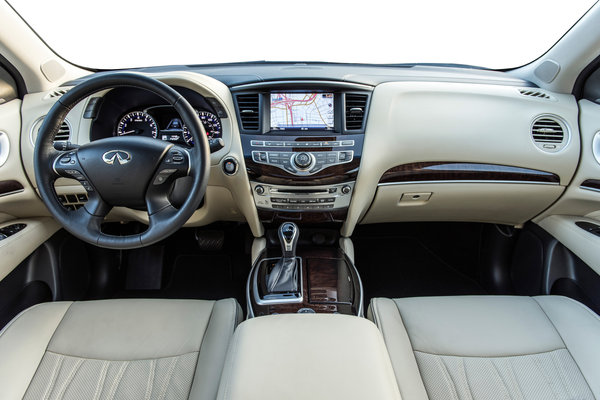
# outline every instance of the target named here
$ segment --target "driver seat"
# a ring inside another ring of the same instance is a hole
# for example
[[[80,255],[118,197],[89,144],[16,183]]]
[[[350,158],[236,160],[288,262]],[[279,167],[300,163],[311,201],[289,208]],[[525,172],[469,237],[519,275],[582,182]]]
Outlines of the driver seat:
[[[43,303],[24,311],[0,332],[0,399],[18,399],[87,399],[94,400],[126,398],[131,399],[215,399],[227,349],[235,328],[242,318],[241,308],[234,299],[216,301],[145,299],[121,299],[96,301]]]

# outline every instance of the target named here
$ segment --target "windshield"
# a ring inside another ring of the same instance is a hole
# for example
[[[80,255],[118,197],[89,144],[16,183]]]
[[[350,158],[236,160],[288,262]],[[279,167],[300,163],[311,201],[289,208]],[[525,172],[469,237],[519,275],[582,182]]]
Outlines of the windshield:
[[[254,61],[310,61],[379,64],[422,63],[462,64],[497,69],[516,67],[529,63],[542,55],[594,4],[595,0],[575,0],[556,2],[545,0],[509,0],[501,2],[455,0],[451,1],[328,0],[305,0],[297,1],[263,0],[245,1],[223,0],[213,1],[163,0],[159,1],[107,0],[96,2],[77,0],[8,0],[12,6],[37,33],[58,55],[75,64],[96,69],[109,69],[180,64],[203,64]]]

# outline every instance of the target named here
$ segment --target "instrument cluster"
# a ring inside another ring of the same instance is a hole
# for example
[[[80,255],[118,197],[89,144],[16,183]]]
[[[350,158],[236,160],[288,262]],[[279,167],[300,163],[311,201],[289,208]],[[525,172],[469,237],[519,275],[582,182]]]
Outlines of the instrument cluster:
[[[141,109],[129,111],[121,116],[115,128],[115,136],[135,135],[151,137],[171,142],[190,146],[194,145],[193,137],[175,109],[169,105],[158,105]],[[221,122],[218,116],[209,111],[196,109],[196,112],[205,129],[208,139],[217,139],[222,137],[222,127]]]

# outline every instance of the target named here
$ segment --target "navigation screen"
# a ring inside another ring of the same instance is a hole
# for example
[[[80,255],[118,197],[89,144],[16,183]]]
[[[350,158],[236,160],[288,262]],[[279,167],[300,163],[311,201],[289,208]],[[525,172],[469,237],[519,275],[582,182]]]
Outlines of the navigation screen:
[[[334,130],[334,97],[333,93],[271,93],[271,130]]]

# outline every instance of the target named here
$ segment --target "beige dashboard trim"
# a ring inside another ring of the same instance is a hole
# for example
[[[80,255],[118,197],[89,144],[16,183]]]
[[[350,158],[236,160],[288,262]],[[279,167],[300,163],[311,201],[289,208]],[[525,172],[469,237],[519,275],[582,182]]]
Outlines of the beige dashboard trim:
[[[582,183],[589,179],[597,179],[600,175],[600,163],[597,162],[593,152],[594,137],[600,128],[600,105],[587,100],[581,100],[579,103],[579,124],[581,139],[581,153],[578,167],[574,176],[562,197],[551,207],[535,219],[534,222],[538,223],[547,217],[554,215],[576,215],[592,217],[600,220],[599,212],[600,210],[600,192],[583,187],[581,187]]]
[[[562,194],[564,188],[558,185],[490,182],[480,183],[467,182],[463,183],[428,182],[422,183],[382,186],[377,189],[376,195],[369,210],[361,221],[362,224],[375,223],[416,221],[488,222],[511,225],[518,225],[527,221],[546,208]],[[404,200],[414,195],[420,196],[415,200]]]
[[[7,275],[11,272],[37,248],[54,234],[60,227],[54,219],[50,218],[32,218],[28,219],[17,219],[5,222],[0,224],[0,228],[6,226],[13,224],[22,223],[27,225],[23,230],[5,239],[0,241],[0,258],[2,261],[0,264],[0,280],[4,279]]]
[[[350,237],[357,224],[388,221],[411,221],[436,218],[443,220],[459,220],[487,222],[518,222],[525,218],[531,218],[540,213],[557,199],[573,177],[579,158],[578,108],[572,95],[552,94],[556,101],[547,101],[521,96],[517,87],[466,83],[424,82],[389,82],[378,85],[372,93],[370,109],[367,119],[361,164],[346,221],[341,230],[342,237]],[[430,182],[419,184],[380,186],[379,182],[384,172],[399,165],[432,161],[444,162],[496,164],[549,172],[560,176],[560,186],[554,185],[498,183],[440,183]],[[548,153],[538,148],[532,140],[530,129],[533,119],[542,114],[555,114],[565,120],[571,131],[571,140],[560,152]],[[428,206],[397,209],[398,197],[393,201],[377,201],[375,195],[381,196],[391,188],[413,189],[418,192],[434,192]],[[533,195],[533,205],[523,201],[511,204],[515,209],[510,209],[492,198],[493,193],[503,197],[497,188],[510,189],[509,199]],[[471,208],[478,195],[493,202],[486,208]],[[461,194],[462,187],[467,187],[469,191]]]
[[[597,273],[600,274],[600,237],[586,231],[575,225],[575,222],[581,221],[599,224],[597,220],[585,217],[562,215],[552,215],[536,223],[557,239],[576,255],[580,258]]]

